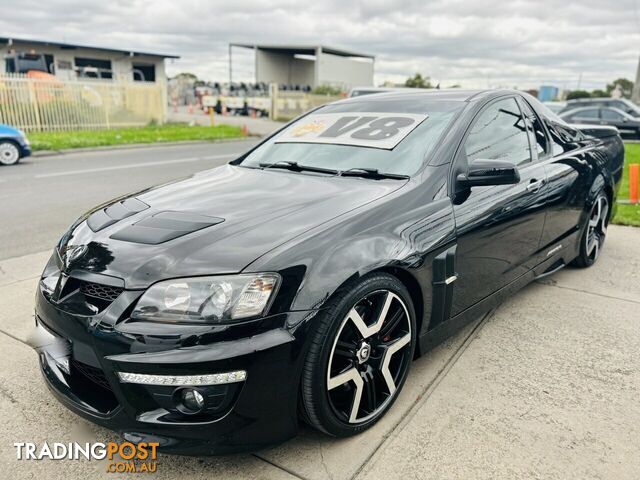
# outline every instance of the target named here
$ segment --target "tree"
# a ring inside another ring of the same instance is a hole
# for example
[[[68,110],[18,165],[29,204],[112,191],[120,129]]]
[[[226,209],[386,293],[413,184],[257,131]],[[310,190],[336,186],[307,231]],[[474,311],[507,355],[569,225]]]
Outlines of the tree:
[[[611,94],[616,87],[616,85],[619,85],[622,91],[623,98],[630,98],[633,90],[634,82],[628,79],[624,78],[619,78],[615,80],[610,84],[607,84],[606,88],[607,96],[611,96]]]
[[[610,96],[608,92],[605,91],[600,89],[596,89],[591,92],[591,97],[596,98],[608,97]]]
[[[405,87],[412,88],[432,88],[429,77],[423,77],[420,73],[416,73],[413,77],[408,78],[405,82]]]
[[[174,76],[173,78],[183,80],[189,80],[194,81],[194,82],[198,80],[197,76],[195,74],[188,72],[183,72]]]
[[[576,90],[569,92],[567,96],[567,100],[577,99],[584,98],[590,98],[591,94],[588,92],[584,90]]]
[[[318,86],[314,88],[312,93],[319,95],[323,95],[336,96],[340,95],[344,92],[341,88],[327,84],[323,84]]]

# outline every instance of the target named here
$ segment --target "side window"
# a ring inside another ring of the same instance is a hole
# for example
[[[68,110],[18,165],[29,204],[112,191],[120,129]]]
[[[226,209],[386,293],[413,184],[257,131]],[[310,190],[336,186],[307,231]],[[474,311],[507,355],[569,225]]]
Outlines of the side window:
[[[542,122],[538,116],[524,99],[522,103],[524,113],[528,120],[527,128],[530,132],[532,140],[532,145],[534,145],[537,152],[538,158],[544,157],[548,151],[548,142]]]
[[[572,116],[572,118],[577,119],[577,118],[584,119],[595,119],[599,118],[599,116],[598,109],[593,108],[595,109],[588,109],[577,112]]]
[[[603,120],[608,120],[619,121],[623,119],[622,115],[614,110],[610,109],[602,109],[601,112],[601,116]]]
[[[497,159],[511,162],[516,165],[531,161],[531,155],[525,122],[514,97],[492,103],[482,111],[474,123],[464,145],[468,163],[476,159]]]

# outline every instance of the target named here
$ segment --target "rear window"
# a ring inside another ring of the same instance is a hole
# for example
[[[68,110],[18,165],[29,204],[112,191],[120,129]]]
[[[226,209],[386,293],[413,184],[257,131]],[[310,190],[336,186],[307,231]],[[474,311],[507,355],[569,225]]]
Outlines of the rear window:
[[[342,171],[354,168],[376,169],[380,172],[412,176],[420,168],[443,134],[464,106],[464,102],[430,101],[396,101],[378,101],[346,102],[326,106],[301,119],[270,139],[243,159],[241,166],[253,167],[278,162],[295,162],[301,165]],[[303,135],[296,139],[296,133]]]

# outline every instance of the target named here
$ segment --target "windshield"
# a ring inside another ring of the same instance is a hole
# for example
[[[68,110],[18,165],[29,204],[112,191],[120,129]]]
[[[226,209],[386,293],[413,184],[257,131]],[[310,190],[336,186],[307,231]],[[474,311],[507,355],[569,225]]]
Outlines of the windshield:
[[[329,105],[317,110],[313,114],[346,114],[353,116],[363,111],[370,116],[378,112],[382,115],[396,114],[401,115],[422,115],[426,118],[391,149],[377,148],[358,145],[343,145],[327,143],[277,143],[286,137],[286,131],[276,135],[245,157],[240,164],[246,167],[261,168],[267,165],[279,163],[295,163],[299,165],[341,171],[360,168],[375,169],[382,173],[401,175],[412,175],[421,167],[426,157],[438,142],[440,138],[465,104],[461,102],[437,101],[372,101],[350,102]],[[306,119],[310,115],[293,124],[294,127]]]

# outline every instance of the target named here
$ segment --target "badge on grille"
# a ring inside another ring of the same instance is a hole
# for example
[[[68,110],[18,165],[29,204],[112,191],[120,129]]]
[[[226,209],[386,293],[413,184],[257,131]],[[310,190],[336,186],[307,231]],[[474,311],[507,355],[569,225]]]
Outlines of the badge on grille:
[[[60,248],[59,253],[62,261],[66,271],[70,266],[72,262],[73,262],[85,254],[88,248],[86,245],[78,245],[74,246],[68,246]]]

